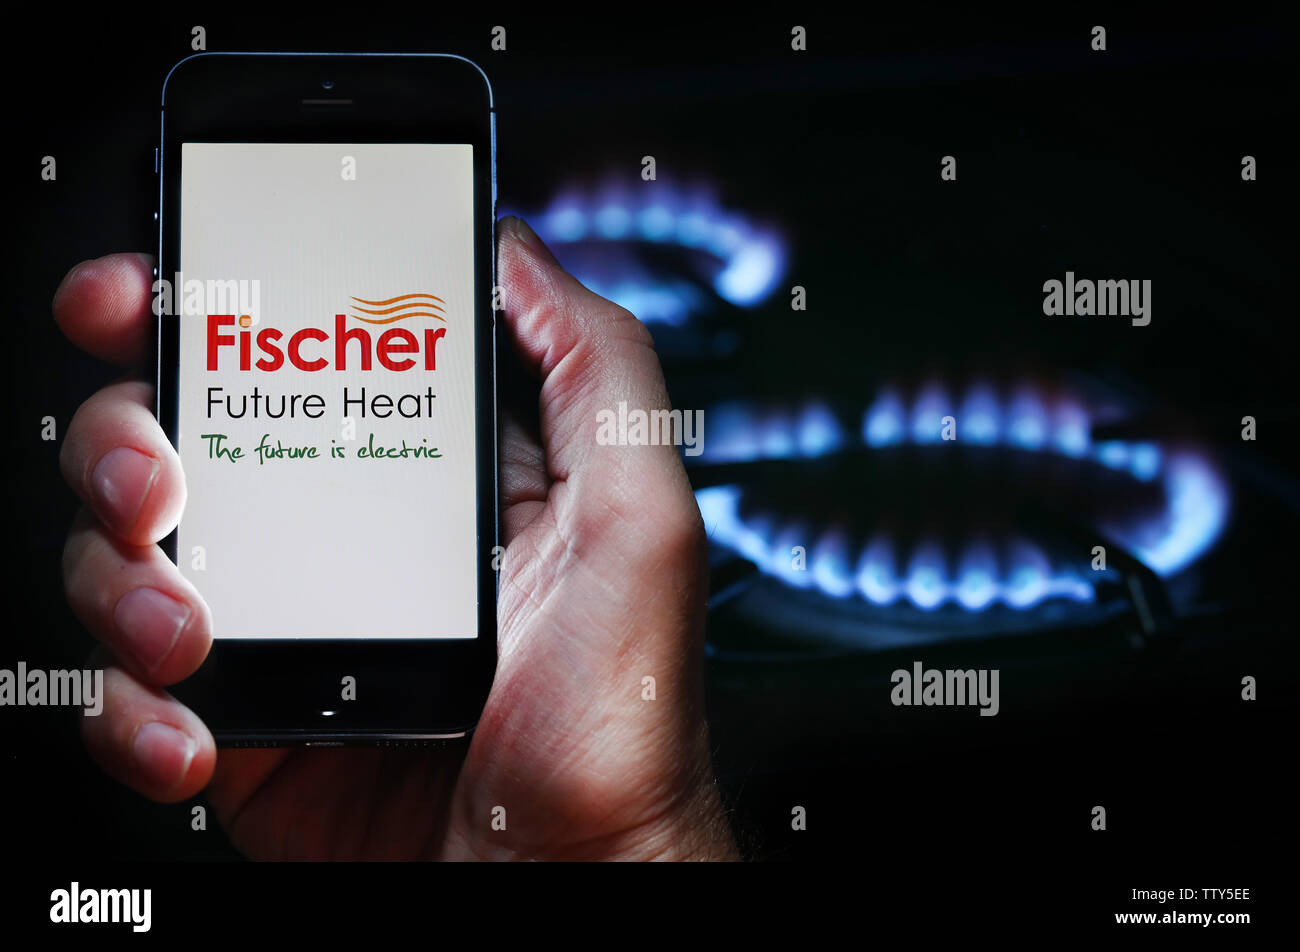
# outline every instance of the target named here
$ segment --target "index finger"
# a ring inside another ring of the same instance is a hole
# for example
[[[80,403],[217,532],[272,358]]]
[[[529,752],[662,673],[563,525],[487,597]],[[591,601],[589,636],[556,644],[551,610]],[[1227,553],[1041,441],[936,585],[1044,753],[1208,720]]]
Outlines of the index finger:
[[[151,303],[153,257],[136,253],[117,253],[83,262],[73,267],[62,280],[53,298],[52,309],[55,320],[70,341],[94,356],[120,365],[137,365],[142,362],[149,337],[150,322],[153,318]]]

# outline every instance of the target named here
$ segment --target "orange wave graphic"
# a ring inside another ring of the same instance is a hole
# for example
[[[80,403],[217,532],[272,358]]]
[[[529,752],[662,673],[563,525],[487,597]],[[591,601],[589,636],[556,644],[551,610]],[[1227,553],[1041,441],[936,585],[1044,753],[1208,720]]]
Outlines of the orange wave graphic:
[[[350,298],[356,303],[353,310],[376,316],[372,318],[363,317],[356,313],[351,314],[355,319],[366,323],[377,324],[387,324],[410,317],[428,317],[445,322],[446,318],[436,311],[442,311],[443,299],[428,293],[411,293],[383,300],[371,300],[354,297]],[[391,314],[395,316],[381,318],[377,316]],[[359,305],[371,305],[371,307],[363,307]]]

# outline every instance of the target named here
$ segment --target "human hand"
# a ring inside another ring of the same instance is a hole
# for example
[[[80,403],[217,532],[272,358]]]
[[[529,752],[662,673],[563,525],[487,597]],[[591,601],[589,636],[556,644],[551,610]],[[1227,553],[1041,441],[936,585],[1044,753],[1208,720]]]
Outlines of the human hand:
[[[705,586],[703,526],[680,459],[671,446],[608,447],[596,445],[596,414],[621,402],[648,410],[668,407],[666,388],[649,333],[633,315],[580,286],[521,220],[504,219],[499,230],[498,265],[508,337],[540,381],[540,439],[503,411],[500,456],[502,530],[506,547],[500,570],[498,669],[483,715],[467,749],[230,749],[219,752],[201,720],[162,689],[196,671],[211,645],[212,618],[201,597],[156,544],[178,523],[186,495],[177,454],[151,413],[153,385],[135,379],[114,383],[85,401],[68,428],[60,458],[64,476],[84,502],[64,550],[64,576],[69,605],[107,651],[104,714],[83,720],[86,747],[108,773],[152,799],[176,803],[204,790],[235,846],[254,859],[732,859],[736,852],[714,784],[700,687]],[[144,363],[151,312],[151,259],[140,255],[112,255],[74,267],[55,294],[54,316],[71,340],[96,356],[127,365]],[[655,677],[657,701],[641,700],[644,676]],[[492,810],[506,808],[507,830],[492,830]]]

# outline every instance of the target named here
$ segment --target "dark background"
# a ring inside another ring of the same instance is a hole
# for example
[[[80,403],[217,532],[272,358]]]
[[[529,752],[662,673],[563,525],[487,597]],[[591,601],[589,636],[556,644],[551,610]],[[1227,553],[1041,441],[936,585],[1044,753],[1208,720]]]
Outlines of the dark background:
[[[73,350],[50,320],[49,300],[63,272],[85,257],[155,248],[153,163],[162,77],[189,49],[189,26],[205,25],[210,50],[424,50],[465,54],[486,68],[497,96],[501,205],[532,210],[573,177],[639,173],[641,155],[655,154],[660,172],[711,177],[723,202],[779,224],[791,251],[787,281],[808,287],[810,309],[792,321],[783,290],[742,330],[743,347],[723,364],[668,367],[675,404],[696,407],[734,392],[864,399],[880,377],[902,370],[1025,363],[1128,380],[1150,406],[1187,423],[1272,488],[1237,509],[1231,536],[1202,569],[1214,615],[1160,656],[1032,650],[1032,677],[1003,676],[1002,714],[894,709],[869,658],[759,666],[710,661],[709,695],[718,773],[750,855],[773,859],[921,865],[977,878],[997,867],[1020,879],[1098,871],[1122,896],[1151,868],[1199,873],[1187,884],[1255,885],[1289,825],[1294,739],[1280,722],[1295,710],[1294,527],[1297,521],[1293,159],[1283,146],[1294,126],[1294,35],[1271,17],[1182,21],[1098,13],[1072,18],[918,17],[915,23],[753,7],[716,19],[660,7],[543,15],[500,8],[464,20],[368,5],[358,14],[251,15],[222,7],[125,11],[86,26],[41,13],[20,44],[58,54],[10,74],[9,204],[17,206],[8,351],[8,498],[17,533],[4,583],[11,611],[0,666],[80,667],[91,644],[63,602],[58,557],[75,502],[57,474],[58,445],[38,440],[40,418],[53,414],[62,433],[80,401],[119,372]],[[82,859],[236,859],[220,832],[190,833],[188,805],[150,805],[101,775],[85,756],[67,711],[4,708],[0,809],[8,853]],[[1083,277],[1151,277],[1155,287],[1153,324],[1131,329],[1125,319],[1052,323],[1041,314],[1041,282],[1070,268]],[[959,182],[939,183],[938,156],[959,156]],[[1239,418],[1248,412],[1260,419],[1258,443],[1241,444]],[[789,27],[808,27],[810,52],[790,52]],[[1238,699],[1243,674],[1260,678],[1260,701]],[[1108,52],[1089,51],[1093,22],[1108,27]],[[39,180],[40,156],[58,157],[58,182]],[[790,831],[791,805],[809,808],[808,831]],[[1107,806],[1109,831],[1089,830],[1092,805]],[[490,28],[508,27],[508,52],[489,50]],[[1240,181],[1243,154],[1258,157],[1259,181]]]

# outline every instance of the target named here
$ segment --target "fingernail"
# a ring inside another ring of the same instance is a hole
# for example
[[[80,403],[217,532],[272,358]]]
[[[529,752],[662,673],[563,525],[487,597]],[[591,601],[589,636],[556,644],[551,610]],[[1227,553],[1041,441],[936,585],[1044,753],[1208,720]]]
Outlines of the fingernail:
[[[526,221],[520,217],[514,217],[515,224],[514,229],[516,234],[520,241],[534,248],[540,249],[544,246],[536,233]]]
[[[137,769],[151,785],[160,790],[169,790],[177,786],[186,775],[198,745],[185,733],[167,724],[160,722],[150,722],[139,728],[133,741],[132,752]]]
[[[101,513],[119,530],[129,529],[134,523],[152,486],[160,465],[157,459],[127,447],[118,447],[106,453],[96,466],[91,476],[91,490],[98,503]]]
[[[114,621],[125,642],[124,646],[151,673],[168,655],[191,615],[191,607],[153,588],[143,587],[128,592],[120,598],[114,611]]]
[[[546,244],[524,219],[516,217],[514,229],[516,236],[521,243],[529,247],[535,255],[552,264],[559,266],[558,260]]]

